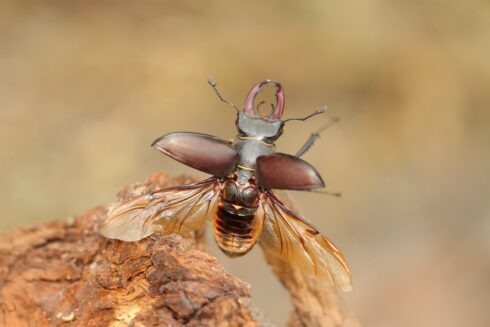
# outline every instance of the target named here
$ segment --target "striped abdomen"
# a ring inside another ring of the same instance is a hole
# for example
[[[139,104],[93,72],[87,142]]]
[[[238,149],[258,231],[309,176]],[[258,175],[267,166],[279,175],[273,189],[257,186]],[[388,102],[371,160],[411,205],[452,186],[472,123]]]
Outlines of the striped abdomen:
[[[234,257],[243,255],[250,251],[255,244],[260,233],[262,224],[259,217],[256,217],[256,210],[254,210],[248,214],[240,214],[233,212],[234,210],[225,203],[221,203],[218,208],[216,216],[214,220],[214,233],[216,242],[222,251],[229,257]]]

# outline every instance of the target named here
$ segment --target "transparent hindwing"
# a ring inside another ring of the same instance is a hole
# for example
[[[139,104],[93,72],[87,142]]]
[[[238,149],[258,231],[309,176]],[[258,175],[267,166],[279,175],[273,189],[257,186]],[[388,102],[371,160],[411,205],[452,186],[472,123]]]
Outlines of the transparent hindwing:
[[[99,233],[105,237],[127,241],[136,241],[146,237],[156,232],[164,234],[189,232],[203,228],[207,219],[215,216],[220,189],[219,179],[213,177],[203,181],[192,184],[167,188],[132,198],[117,205],[110,210],[107,218],[100,226]]]
[[[330,240],[309,223],[287,208],[284,205],[272,191],[267,191],[262,194],[262,199],[261,204],[264,216],[264,223],[259,242],[265,252],[281,258],[307,275],[314,276],[322,282],[328,285],[338,287],[346,291],[351,291],[351,275],[347,264],[342,254]]]

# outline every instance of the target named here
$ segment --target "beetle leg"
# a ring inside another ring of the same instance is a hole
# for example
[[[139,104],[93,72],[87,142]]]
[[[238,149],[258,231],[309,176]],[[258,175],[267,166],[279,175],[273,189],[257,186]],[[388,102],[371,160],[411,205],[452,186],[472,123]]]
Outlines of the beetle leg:
[[[332,120],[313,133],[312,133],[308,139],[305,143],[296,154],[295,156],[299,158],[300,157],[306,153],[313,145],[316,140],[320,137],[320,133],[332,125],[340,121],[340,118],[336,117],[335,116]]]
[[[322,190],[301,190],[304,191],[312,193],[316,193],[331,196],[337,197],[341,197],[342,195],[342,193],[338,192],[334,192]]]

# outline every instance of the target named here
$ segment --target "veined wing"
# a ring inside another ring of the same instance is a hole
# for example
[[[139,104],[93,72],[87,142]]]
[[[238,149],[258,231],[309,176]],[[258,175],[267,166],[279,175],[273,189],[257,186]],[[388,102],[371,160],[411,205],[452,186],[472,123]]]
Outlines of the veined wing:
[[[162,189],[148,194],[140,195],[116,205],[109,213],[107,218],[99,228],[99,233],[105,237],[127,241],[137,241],[156,232],[164,234],[177,233],[183,233],[200,229],[205,223],[207,218],[213,217],[216,211],[220,188],[219,180],[215,177],[193,184]]]
[[[265,191],[261,203],[265,216],[262,233],[259,241],[261,245],[266,252],[279,257],[299,269],[306,274],[314,276],[323,282],[329,285],[341,288],[345,291],[351,291],[351,275],[347,264],[341,253],[330,240],[320,233],[316,228],[284,206],[284,205],[272,191]]]

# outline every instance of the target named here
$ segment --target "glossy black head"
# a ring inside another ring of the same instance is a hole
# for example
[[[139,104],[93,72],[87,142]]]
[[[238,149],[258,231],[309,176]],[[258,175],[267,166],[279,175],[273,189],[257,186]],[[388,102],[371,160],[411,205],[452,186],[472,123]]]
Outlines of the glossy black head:
[[[284,122],[281,119],[284,109],[285,98],[282,86],[278,81],[268,80],[263,80],[255,85],[247,95],[243,111],[238,112],[237,122],[236,123],[238,130],[240,136],[251,137],[265,140],[269,142],[273,142],[279,138],[283,131]],[[276,87],[276,103],[269,116],[263,116],[258,113],[254,103],[256,97],[261,91],[263,86],[268,84],[274,84]]]

